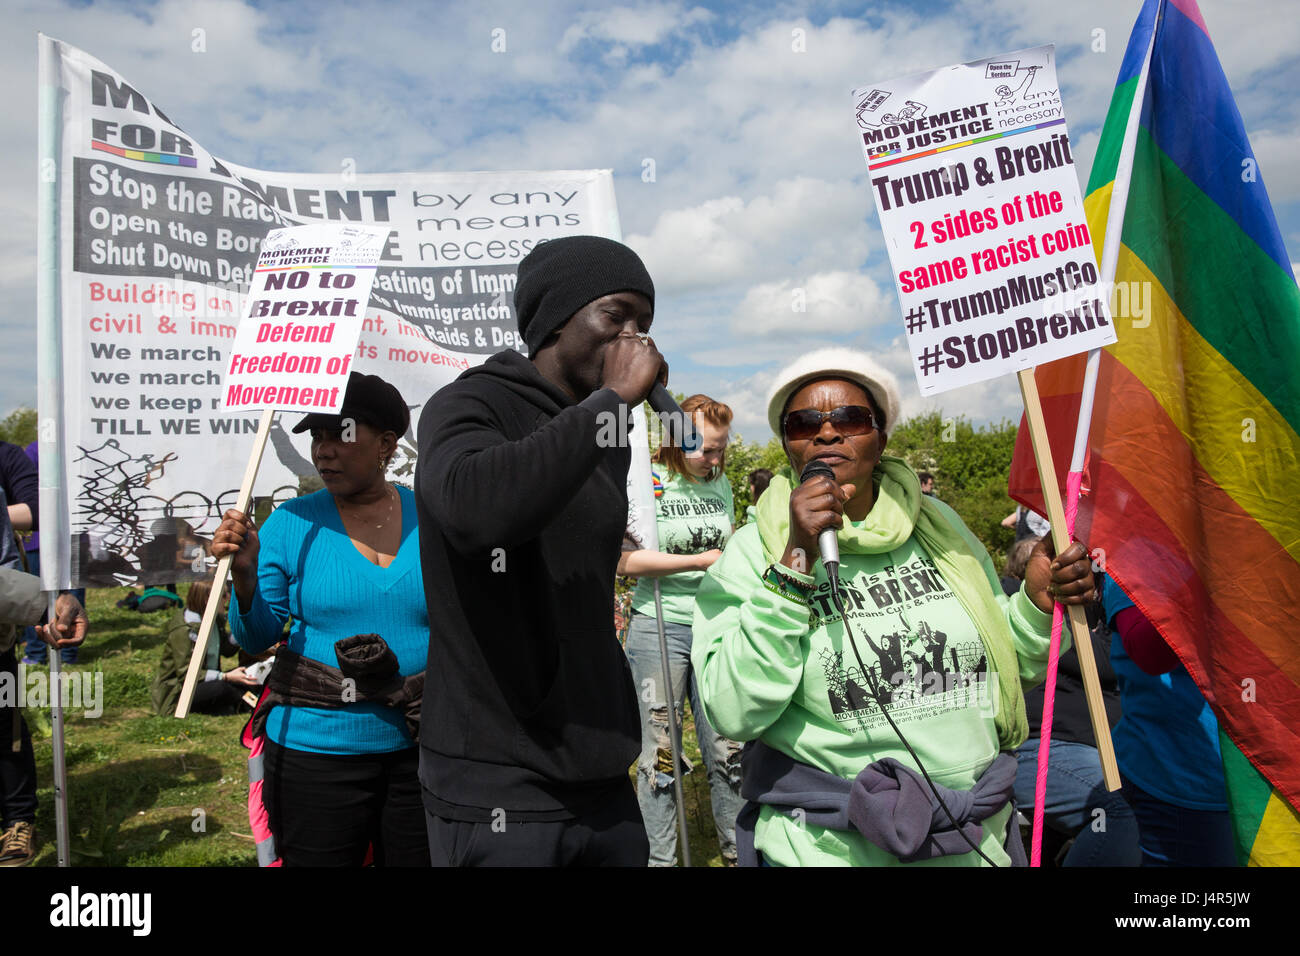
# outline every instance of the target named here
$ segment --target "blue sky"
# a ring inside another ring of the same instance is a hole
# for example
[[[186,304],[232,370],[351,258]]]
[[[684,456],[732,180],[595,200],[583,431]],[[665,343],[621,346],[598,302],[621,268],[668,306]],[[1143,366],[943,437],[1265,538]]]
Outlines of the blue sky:
[[[767,440],[763,407],[767,384],[781,364],[799,351],[834,344],[867,348],[899,375],[906,414],[937,406],[982,421],[1019,416],[1014,379],[983,383],[923,401],[917,391],[897,319],[897,303],[851,120],[849,90],[873,81],[1049,42],[1057,44],[1059,75],[1081,180],[1085,182],[1110,94],[1139,1],[1059,5],[1001,0],[982,3],[777,3],[756,10],[747,4],[522,2],[356,4],[171,0],[155,3],[55,3],[3,3],[0,67],[12,106],[1,115],[0,206],[10,227],[0,239],[0,315],[7,347],[0,355],[0,414],[34,401],[36,31],[81,47],[122,73],[210,151],[241,164],[272,170],[330,172],[352,159],[358,172],[548,168],[613,168],[625,240],[644,256],[658,287],[655,338],[672,364],[672,387],[730,402],[744,437]],[[1201,7],[1242,113],[1293,260],[1300,257],[1300,106],[1294,94],[1300,74],[1300,24],[1289,1],[1207,2]],[[805,288],[810,310],[791,323],[790,292]],[[647,159],[654,161],[654,182],[642,181]]]

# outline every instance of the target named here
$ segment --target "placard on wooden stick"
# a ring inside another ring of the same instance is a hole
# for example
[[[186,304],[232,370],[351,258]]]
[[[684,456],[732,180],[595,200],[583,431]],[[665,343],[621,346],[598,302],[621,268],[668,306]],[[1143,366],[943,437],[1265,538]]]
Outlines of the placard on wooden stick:
[[[221,412],[264,410],[234,509],[247,514],[255,480],[276,410],[335,413],[341,409],[376,267],[389,232],[387,227],[319,223],[270,232],[264,241],[251,288],[227,364]],[[221,557],[175,712],[176,717],[187,717],[234,556],[229,555]]]
[[[1032,373],[1035,365],[1111,344],[1116,338],[1083,206],[1055,70],[1054,46],[1042,46],[865,86],[854,91],[855,120],[902,310],[903,325],[920,392],[927,396],[1014,372],[1018,374],[1058,554],[1070,544]],[[1069,615],[1108,787],[1119,786],[1114,756],[1083,611],[1071,605]]]

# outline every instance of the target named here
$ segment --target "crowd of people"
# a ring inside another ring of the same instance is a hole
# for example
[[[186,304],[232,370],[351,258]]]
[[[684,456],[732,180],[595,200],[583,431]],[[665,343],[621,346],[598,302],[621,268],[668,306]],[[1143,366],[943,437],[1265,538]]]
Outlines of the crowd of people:
[[[410,420],[406,399],[377,376],[352,373],[339,414],[303,418],[323,489],[281,505],[259,526],[248,514],[228,510],[210,545],[213,557],[232,556],[228,636],[247,655],[274,655],[263,684],[243,665],[222,671],[224,631],[213,633],[194,707],[228,714],[245,708],[246,691],[261,692],[250,726],[265,742],[264,800],[277,859],[286,866],[674,865],[679,851],[675,784],[689,768],[676,738],[688,701],[705,766],[721,860],[734,865],[1024,865],[1017,810],[1032,815],[1044,671],[1054,602],[1091,607],[1098,660],[1105,661],[1124,791],[1107,792],[1066,637],[1045,813],[1066,865],[1233,863],[1209,708],[1166,645],[1076,541],[1059,556],[1021,511],[1007,518],[1020,537],[1001,580],[986,549],[935,491],[935,477],[886,452],[902,404],[896,380],[864,352],[830,348],[798,357],[774,377],[765,414],[788,459],[789,476],[763,469],[746,476],[751,502],[739,524],[725,460],[734,410],[702,393],[683,402],[697,441],[654,452],[656,551],[627,538],[629,442],[604,440],[669,374],[653,337],[655,286],[637,254],[616,241],[582,235],[539,244],[519,265],[514,304],[528,356],[506,349],[428,398],[420,419],[414,489],[390,483],[386,466]],[[170,622],[153,694],[160,713],[174,707],[210,589],[197,583]],[[619,573],[637,578],[625,648],[615,638],[614,580]],[[26,818],[8,802],[16,785],[3,776],[5,827]],[[5,619],[24,624],[36,609],[3,607]]]

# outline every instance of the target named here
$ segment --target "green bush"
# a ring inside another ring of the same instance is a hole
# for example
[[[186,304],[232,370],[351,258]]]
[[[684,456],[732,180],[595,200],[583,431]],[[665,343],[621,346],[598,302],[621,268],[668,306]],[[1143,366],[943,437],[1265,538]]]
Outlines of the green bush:
[[[0,440],[24,447],[37,439],[37,413],[35,409],[24,407],[20,407],[12,412],[0,422]]]
[[[1000,527],[1000,523],[1016,506],[1007,494],[1007,482],[1018,426],[1009,420],[976,428],[964,417],[944,417],[940,411],[934,411],[902,422],[889,436],[887,452],[905,460],[917,471],[928,471],[935,476],[934,494],[953,507],[989,551],[999,571],[1005,562],[1005,553],[1014,540],[1013,530]]]

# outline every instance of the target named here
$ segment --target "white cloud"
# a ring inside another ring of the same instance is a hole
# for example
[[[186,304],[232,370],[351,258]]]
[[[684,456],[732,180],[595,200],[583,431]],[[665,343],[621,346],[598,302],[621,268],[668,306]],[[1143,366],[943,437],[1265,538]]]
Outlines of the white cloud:
[[[646,4],[637,7],[619,7],[580,13],[575,23],[566,30],[559,44],[560,53],[569,53],[585,40],[608,41],[623,47],[647,46],[656,44],[668,37],[698,23],[713,19],[713,14],[699,6],[686,11],[683,4],[676,3]]]
[[[1248,135],[1260,175],[1267,187],[1270,201],[1274,203],[1288,202],[1300,199],[1300,157],[1296,153],[1297,139],[1295,131],[1274,130],[1270,129]]]
[[[732,331],[740,335],[753,336],[858,332],[872,328],[896,317],[893,292],[885,294],[869,276],[855,272],[816,273],[803,282],[789,279],[757,285],[750,289],[733,314],[730,324]]]
[[[856,268],[862,264],[872,245],[873,224],[865,220],[870,211],[870,197],[851,181],[828,182],[805,176],[775,183],[769,195],[757,195],[747,203],[738,196],[726,196],[661,214],[648,234],[629,236],[627,241],[643,256],[651,272],[668,292],[711,287],[771,274],[773,262],[785,263],[793,271],[827,267]]]

